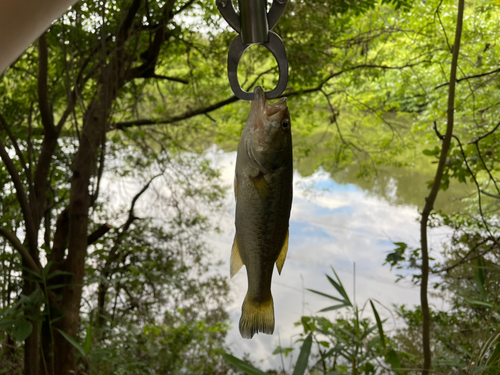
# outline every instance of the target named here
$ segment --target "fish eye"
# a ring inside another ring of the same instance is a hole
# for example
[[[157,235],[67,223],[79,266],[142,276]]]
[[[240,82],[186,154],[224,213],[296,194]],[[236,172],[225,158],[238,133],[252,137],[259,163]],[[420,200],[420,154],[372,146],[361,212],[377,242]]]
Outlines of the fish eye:
[[[281,124],[282,128],[286,130],[287,129],[290,127],[290,123],[288,119],[284,119]]]

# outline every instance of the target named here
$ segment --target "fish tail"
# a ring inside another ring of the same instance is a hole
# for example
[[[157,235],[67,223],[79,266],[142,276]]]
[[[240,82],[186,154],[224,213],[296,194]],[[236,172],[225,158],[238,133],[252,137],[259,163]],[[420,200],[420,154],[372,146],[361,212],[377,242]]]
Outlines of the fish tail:
[[[269,298],[263,301],[257,302],[248,297],[248,293],[246,296],[242,306],[242,315],[240,319],[239,326],[240,333],[243,338],[250,339],[257,333],[260,332],[267,334],[273,334],[275,324],[274,317],[274,312],[273,299],[271,293],[269,293]]]

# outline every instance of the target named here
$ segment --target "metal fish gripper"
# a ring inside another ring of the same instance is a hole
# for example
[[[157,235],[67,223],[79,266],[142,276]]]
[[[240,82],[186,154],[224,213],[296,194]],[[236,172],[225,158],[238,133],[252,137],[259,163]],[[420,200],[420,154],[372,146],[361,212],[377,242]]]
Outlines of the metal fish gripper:
[[[274,0],[268,13],[266,0],[238,0],[240,15],[236,13],[231,0],[216,0],[216,4],[219,11],[231,27],[239,34],[230,44],[228,56],[228,75],[230,86],[234,94],[239,98],[243,100],[250,101],[254,99],[254,93],[244,91],[240,86],[237,75],[238,64],[244,52],[253,44],[260,44],[267,48],[273,55],[278,64],[279,72],[279,78],[277,86],[272,90],[265,93],[267,99],[271,99],[276,98],[281,95],[287,86],[288,78],[288,62],[285,47],[282,40],[275,32],[271,31],[277,23],[285,8],[287,0]]]

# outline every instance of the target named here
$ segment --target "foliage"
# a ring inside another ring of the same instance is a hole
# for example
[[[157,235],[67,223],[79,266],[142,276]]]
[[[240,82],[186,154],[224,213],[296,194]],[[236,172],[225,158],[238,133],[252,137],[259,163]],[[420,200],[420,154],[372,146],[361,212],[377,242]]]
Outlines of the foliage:
[[[341,281],[332,267],[334,278],[326,275],[330,283],[340,296],[340,298],[315,290],[309,290],[317,294],[340,303],[320,310],[322,313],[346,308],[346,315],[336,317],[333,321],[321,316],[303,316],[296,326],[302,326],[304,332],[297,341],[303,343],[292,375],[303,375],[307,367],[310,374],[327,374],[332,375],[339,374],[385,374],[400,373],[400,357],[409,354],[395,350],[394,345],[385,335],[382,322],[373,300],[369,300],[365,305],[369,302],[375,317],[375,325],[372,319],[362,317],[364,310],[353,305]],[[243,362],[231,356],[225,355],[226,361],[250,375],[262,374],[262,372]],[[288,355],[294,348],[288,348],[278,347],[273,354]],[[313,342],[318,349],[317,353],[310,352]],[[313,359],[317,361],[308,367],[308,363]]]

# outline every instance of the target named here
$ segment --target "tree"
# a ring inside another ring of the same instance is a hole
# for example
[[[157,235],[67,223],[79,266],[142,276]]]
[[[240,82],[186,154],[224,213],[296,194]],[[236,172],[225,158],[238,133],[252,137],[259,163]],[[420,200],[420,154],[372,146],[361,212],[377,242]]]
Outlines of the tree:
[[[190,36],[175,19],[181,15],[188,17],[195,2],[150,2],[135,0],[106,2],[80,2],[41,36],[35,47],[31,48],[6,71],[1,82],[1,126],[0,155],[2,159],[2,207],[3,217],[1,231],[4,248],[14,249],[21,256],[23,268],[22,295],[13,283],[6,301],[15,296],[22,299],[16,307],[23,315],[10,321],[13,326],[12,336],[24,340],[24,374],[67,374],[76,370],[75,345],[81,322],[81,305],[85,285],[92,285],[99,274],[98,303],[95,319],[99,322],[97,328],[102,328],[110,310],[106,305],[110,291],[109,284],[116,276],[133,273],[128,260],[147,265],[151,257],[168,256],[165,240],[173,236],[179,245],[185,242],[171,257],[190,250],[195,264],[200,262],[201,250],[199,242],[185,239],[189,232],[207,229],[201,216],[179,211],[171,220],[170,233],[150,221],[139,235],[134,205],[152,182],[147,183],[133,201],[123,227],[109,232],[113,225],[108,221],[97,222],[102,205],[100,190],[107,163],[116,155],[117,143],[109,145],[110,133],[124,131],[129,125],[118,123],[115,118],[124,110],[137,111],[139,90],[145,90],[150,80],[161,80],[177,85],[186,84],[186,79],[160,74],[168,70],[168,65],[157,69],[158,60],[183,60],[189,53]],[[142,138],[137,143],[152,148],[147,155],[171,161],[176,151],[175,140],[164,133],[155,145]],[[163,265],[171,278],[180,277],[195,290],[206,290],[207,286],[185,277],[188,267],[179,259]],[[197,193],[213,202],[221,196],[216,185],[197,189],[184,181],[185,200]],[[114,291],[115,297],[128,295],[131,310],[143,303],[140,292],[116,282]],[[199,319],[218,324],[227,317],[220,311],[211,318],[209,309],[206,316],[192,317],[192,324],[201,324]],[[220,298],[224,298],[225,282],[214,285],[219,293],[206,298],[206,303],[220,304]],[[208,166],[203,164],[199,172],[207,182],[215,177]],[[147,276],[162,263],[158,262],[137,273],[139,279]],[[19,269],[11,255],[8,276],[14,278]],[[185,74],[190,72],[189,64],[182,64],[174,74]],[[167,280],[157,279],[146,285],[165,285]],[[127,307],[115,303],[115,308],[125,311]],[[173,204],[177,201],[172,196],[169,203]],[[171,172],[168,178],[177,178]]]

